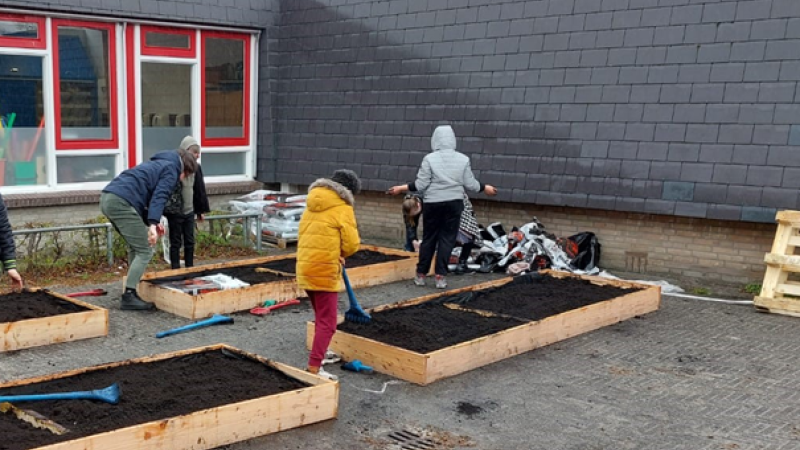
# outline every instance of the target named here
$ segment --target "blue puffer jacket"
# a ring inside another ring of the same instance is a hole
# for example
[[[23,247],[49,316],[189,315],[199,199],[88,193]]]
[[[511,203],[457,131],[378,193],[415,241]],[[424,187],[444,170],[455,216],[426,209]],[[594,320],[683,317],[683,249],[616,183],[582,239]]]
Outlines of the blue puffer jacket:
[[[115,194],[129,203],[148,224],[158,224],[167,200],[178,182],[183,167],[178,152],[172,150],[157,153],[149,161],[122,172],[105,187],[102,191]]]

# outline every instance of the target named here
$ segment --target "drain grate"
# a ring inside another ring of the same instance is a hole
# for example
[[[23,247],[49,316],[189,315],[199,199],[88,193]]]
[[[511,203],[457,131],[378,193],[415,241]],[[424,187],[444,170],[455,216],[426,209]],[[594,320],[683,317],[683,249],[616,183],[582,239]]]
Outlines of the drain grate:
[[[435,450],[437,446],[436,442],[415,432],[407,430],[403,430],[401,431],[397,431],[390,433],[387,437],[393,440],[396,445],[401,449],[406,450]]]

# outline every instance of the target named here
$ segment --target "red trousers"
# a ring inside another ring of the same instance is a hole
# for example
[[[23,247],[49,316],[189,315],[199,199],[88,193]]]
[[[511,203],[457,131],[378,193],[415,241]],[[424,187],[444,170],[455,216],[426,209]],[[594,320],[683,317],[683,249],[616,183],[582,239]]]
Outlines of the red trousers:
[[[337,322],[338,292],[306,291],[310,299],[315,316],[315,332],[311,351],[309,357],[308,366],[313,367],[320,367],[325,354],[336,330]]]

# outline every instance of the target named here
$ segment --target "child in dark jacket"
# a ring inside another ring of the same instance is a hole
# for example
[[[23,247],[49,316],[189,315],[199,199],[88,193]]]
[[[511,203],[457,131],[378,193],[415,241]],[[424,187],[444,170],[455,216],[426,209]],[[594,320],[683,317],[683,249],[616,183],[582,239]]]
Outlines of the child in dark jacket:
[[[151,309],[155,306],[141,299],[136,292],[137,286],[154,253],[154,248],[159,234],[157,228],[167,200],[177,183],[186,176],[194,174],[197,169],[197,163],[194,157],[187,152],[164,151],[156,154],[150,160],[135,167],[122,172],[103,189],[100,200],[101,211],[106,216],[128,245],[129,255],[129,269],[121,302],[121,310],[146,310]]]
[[[407,193],[402,204],[402,211],[406,232],[406,241],[404,247],[404,251],[414,252],[416,251],[415,242],[418,246],[418,239],[417,241],[419,220],[422,212],[422,198],[420,195],[412,193]]]

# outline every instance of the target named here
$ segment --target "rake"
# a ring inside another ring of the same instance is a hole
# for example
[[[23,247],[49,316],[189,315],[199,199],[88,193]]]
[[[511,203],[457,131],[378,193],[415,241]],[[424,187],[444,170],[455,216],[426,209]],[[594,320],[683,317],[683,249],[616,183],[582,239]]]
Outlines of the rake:
[[[119,402],[120,390],[118,385],[115,383],[104,389],[88,391],[70,392],[43,394],[33,394],[4,396],[0,396],[0,403],[5,402],[11,403],[16,402],[44,401],[53,400],[61,400],[82,399],[97,400],[112,404],[116,404]]]
[[[357,300],[350,283],[345,268],[342,266],[342,274],[349,300],[349,308],[345,313],[345,319],[351,322],[365,324],[369,323],[371,320],[371,316],[362,309]]]

